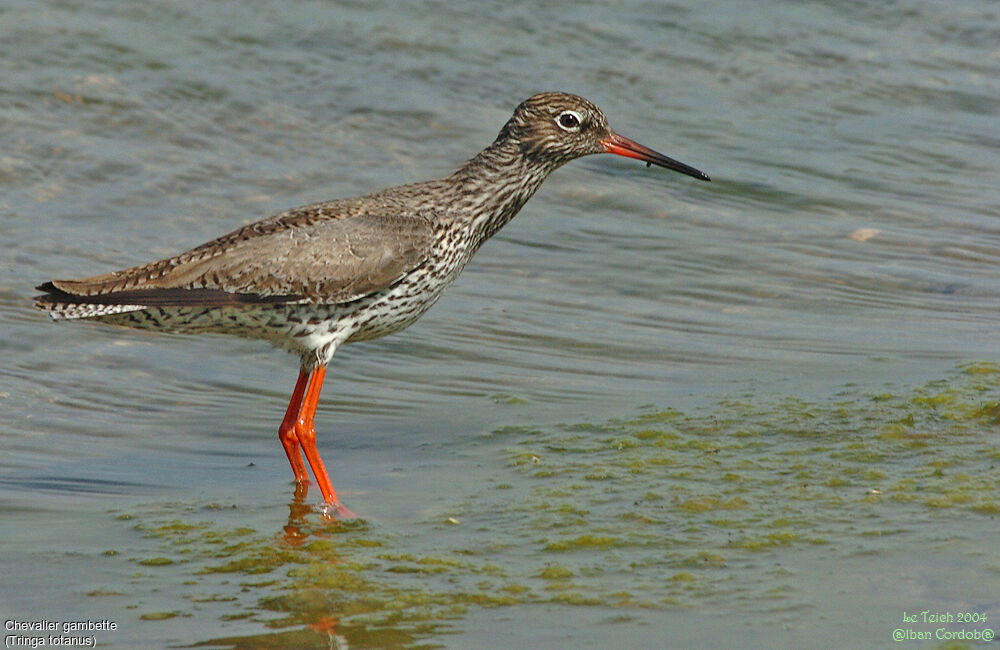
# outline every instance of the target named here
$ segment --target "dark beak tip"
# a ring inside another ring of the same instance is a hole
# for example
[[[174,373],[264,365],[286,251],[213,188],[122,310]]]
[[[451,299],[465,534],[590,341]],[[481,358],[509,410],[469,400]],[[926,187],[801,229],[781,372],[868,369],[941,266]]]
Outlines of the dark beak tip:
[[[655,164],[655,165],[679,172],[703,181],[710,181],[711,179],[708,175],[697,169],[662,154],[616,133],[612,133],[609,137],[601,142],[604,147],[605,152],[639,160],[646,163],[647,168]]]

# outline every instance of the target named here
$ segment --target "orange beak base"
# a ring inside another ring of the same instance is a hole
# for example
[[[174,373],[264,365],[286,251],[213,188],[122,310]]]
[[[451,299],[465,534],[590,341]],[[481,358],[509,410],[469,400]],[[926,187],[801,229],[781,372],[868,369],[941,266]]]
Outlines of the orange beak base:
[[[643,161],[650,165],[656,165],[682,173],[704,181],[711,181],[710,177],[701,171],[664,155],[618,134],[612,133],[611,136],[601,141],[605,148],[605,152]]]

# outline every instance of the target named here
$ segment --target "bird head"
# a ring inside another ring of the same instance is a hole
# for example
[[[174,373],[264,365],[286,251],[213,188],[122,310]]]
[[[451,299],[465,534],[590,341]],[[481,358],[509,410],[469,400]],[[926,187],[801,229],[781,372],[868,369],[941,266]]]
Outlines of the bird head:
[[[650,165],[657,165],[707,181],[709,177],[701,171],[666,156],[616,133],[611,129],[603,112],[589,100],[575,95],[557,92],[548,92],[535,95],[521,102],[497,139],[516,142],[525,157],[544,161],[556,167],[581,156],[602,153],[610,153],[640,160]]]

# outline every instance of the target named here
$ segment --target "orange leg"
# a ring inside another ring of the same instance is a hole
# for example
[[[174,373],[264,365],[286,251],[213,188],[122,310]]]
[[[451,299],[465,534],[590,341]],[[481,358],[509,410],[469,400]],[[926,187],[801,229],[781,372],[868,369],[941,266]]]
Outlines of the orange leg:
[[[300,412],[294,426],[294,432],[298,442],[310,466],[326,502],[334,511],[338,515],[342,517],[356,517],[356,515],[340,503],[321,458],[316,447],[316,437],[314,425],[314,418],[326,371],[326,366],[319,366],[312,371],[308,378],[308,385],[303,398]]]
[[[304,393],[309,379],[309,374],[304,371],[300,371],[289,405],[278,432],[279,438],[284,448],[297,482],[301,484],[308,481],[308,475],[301,455],[299,442],[295,427],[301,407]]]

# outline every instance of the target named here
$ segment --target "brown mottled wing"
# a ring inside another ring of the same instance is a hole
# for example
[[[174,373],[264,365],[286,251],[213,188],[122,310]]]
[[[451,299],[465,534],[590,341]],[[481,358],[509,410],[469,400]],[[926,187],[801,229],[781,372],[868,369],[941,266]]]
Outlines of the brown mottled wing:
[[[39,297],[39,307],[45,309],[45,300],[110,305],[177,306],[193,305],[206,306],[257,303],[295,302],[338,303],[351,301],[388,287],[425,262],[433,245],[433,228],[426,218],[361,214],[339,218],[296,220],[274,218],[250,225],[173,258],[117,272],[76,280],[55,280],[38,288],[53,295]]]

